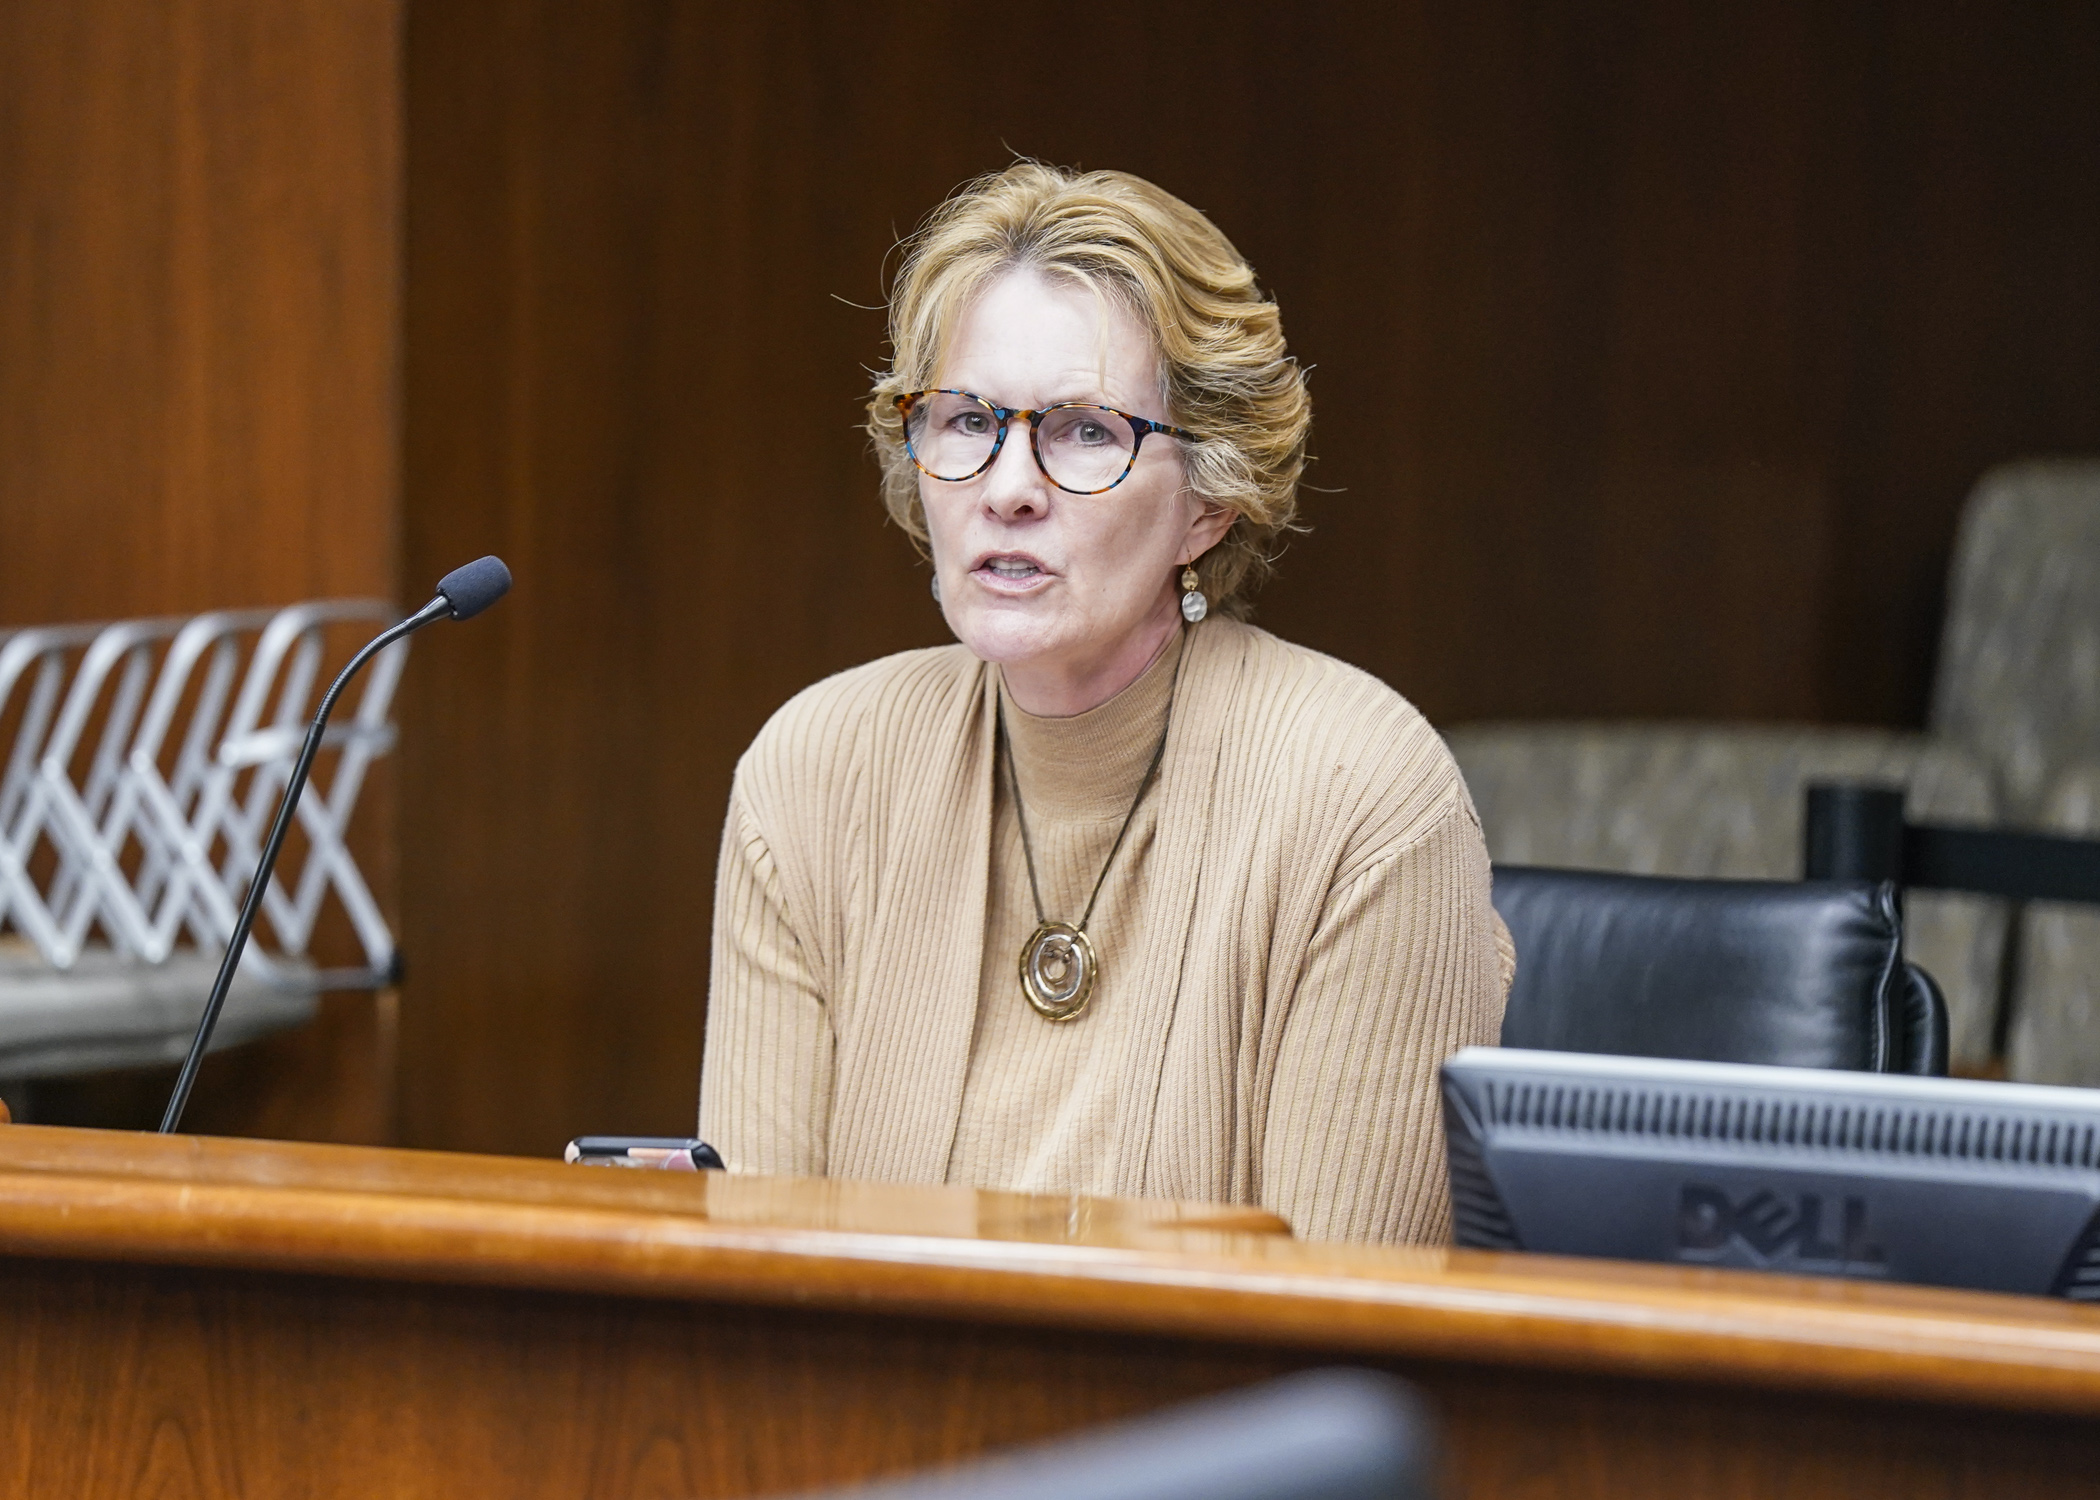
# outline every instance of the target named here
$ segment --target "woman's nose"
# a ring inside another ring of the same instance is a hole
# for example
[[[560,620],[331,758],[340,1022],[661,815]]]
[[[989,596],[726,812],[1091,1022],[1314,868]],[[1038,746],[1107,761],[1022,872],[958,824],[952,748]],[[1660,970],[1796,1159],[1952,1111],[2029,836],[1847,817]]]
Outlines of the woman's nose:
[[[1034,460],[1029,441],[1030,435],[1025,419],[1014,418],[1007,438],[983,479],[984,504],[1006,520],[1038,513],[1048,502],[1047,483]]]

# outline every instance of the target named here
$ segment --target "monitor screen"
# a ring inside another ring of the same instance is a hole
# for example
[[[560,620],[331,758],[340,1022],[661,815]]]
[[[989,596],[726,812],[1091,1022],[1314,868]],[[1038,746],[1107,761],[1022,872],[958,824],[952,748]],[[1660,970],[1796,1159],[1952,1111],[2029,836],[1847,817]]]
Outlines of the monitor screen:
[[[1444,1113],[1456,1240],[1464,1246],[1848,1276],[2100,1301],[2100,1091],[1950,1079],[1490,1048],[1466,1048],[1443,1067]]]

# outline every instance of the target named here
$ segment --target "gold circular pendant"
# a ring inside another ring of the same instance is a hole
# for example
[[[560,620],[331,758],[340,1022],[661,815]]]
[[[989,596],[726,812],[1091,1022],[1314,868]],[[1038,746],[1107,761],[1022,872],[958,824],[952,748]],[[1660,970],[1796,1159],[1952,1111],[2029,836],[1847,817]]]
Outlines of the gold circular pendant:
[[[1096,976],[1096,960],[1085,933],[1067,924],[1044,921],[1022,948],[1019,967],[1021,986],[1029,1004],[1038,1014],[1051,1021],[1065,1021],[1078,1017],[1088,1005]]]

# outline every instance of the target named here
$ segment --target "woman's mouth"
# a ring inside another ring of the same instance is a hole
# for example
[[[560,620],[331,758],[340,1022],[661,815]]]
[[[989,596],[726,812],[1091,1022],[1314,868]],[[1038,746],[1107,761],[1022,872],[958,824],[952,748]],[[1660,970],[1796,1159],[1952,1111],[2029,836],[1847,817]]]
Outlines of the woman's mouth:
[[[996,555],[983,560],[974,571],[982,581],[996,588],[1009,589],[1026,586],[1051,575],[1033,558],[1017,555]]]

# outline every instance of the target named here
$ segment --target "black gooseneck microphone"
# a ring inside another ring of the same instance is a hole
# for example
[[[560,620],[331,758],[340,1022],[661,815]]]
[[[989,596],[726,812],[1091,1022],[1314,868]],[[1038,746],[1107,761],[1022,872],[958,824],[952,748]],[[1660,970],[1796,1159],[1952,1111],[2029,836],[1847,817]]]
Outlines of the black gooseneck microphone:
[[[446,575],[437,585],[435,597],[425,607],[382,632],[354,656],[322,698],[281,799],[257,868],[248,888],[226,952],[158,1131],[172,1134],[177,1128],[259,910],[335,703],[349,681],[378,651],[440,619],[465,620],[493,605],[512,587],[508,567],[496,556],[485,556]]]

